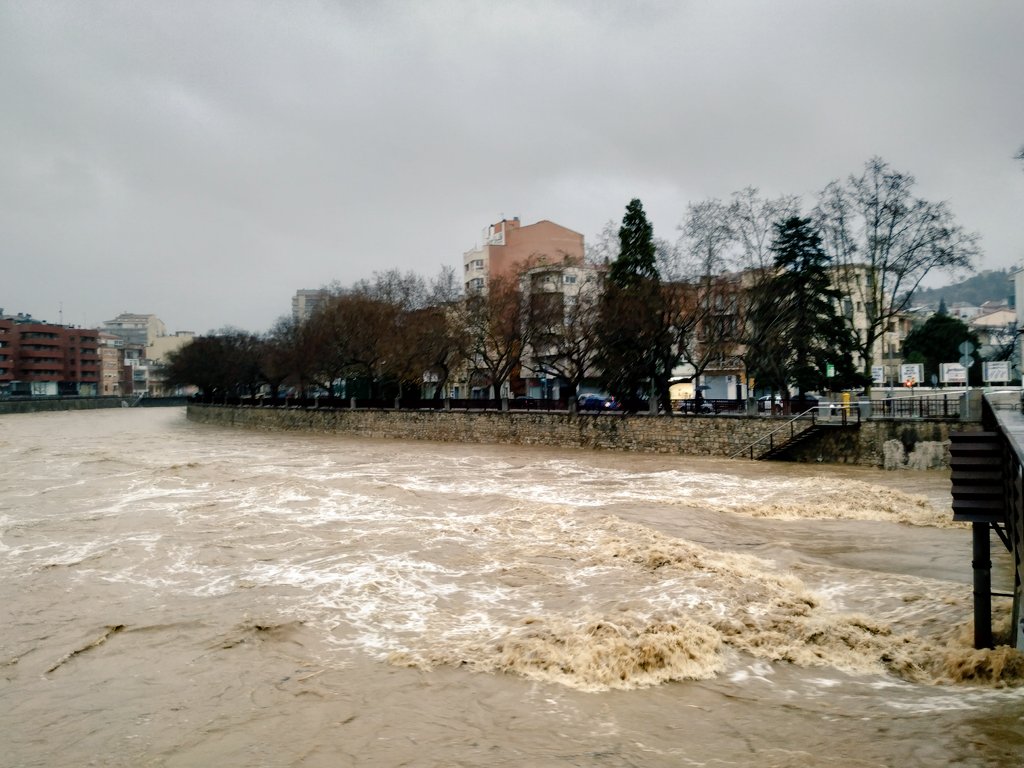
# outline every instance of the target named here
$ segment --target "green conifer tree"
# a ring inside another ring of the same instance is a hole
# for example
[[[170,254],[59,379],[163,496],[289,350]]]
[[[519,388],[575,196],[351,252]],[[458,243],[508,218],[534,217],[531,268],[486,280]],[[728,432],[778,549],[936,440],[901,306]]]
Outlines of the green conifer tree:
[[[629,411],[636,411],[649,392],[654,373],[661,296],[652,226],[647,220],[641,201],[634,198],[627,207],[619,233],[620,253],[610,266],[602,301],[598,332],[601,344],[598,360],[605,388]]]
[[[769,290],[779,318],[777,353],[786,356],[782,368],[789,383],[796,387],[800,395],[812,390],[839,389],[864,383],[853,362],[853,337],[839,313],[839,296],[832,284],[829,272],[830,260],[821,244],[821,238],[809,219],[794,216],[776,225],[776,234],[772,246],[776,276],[770,281]],[[834,375],[831,383],[826,376],[829,363],[834,368]]]

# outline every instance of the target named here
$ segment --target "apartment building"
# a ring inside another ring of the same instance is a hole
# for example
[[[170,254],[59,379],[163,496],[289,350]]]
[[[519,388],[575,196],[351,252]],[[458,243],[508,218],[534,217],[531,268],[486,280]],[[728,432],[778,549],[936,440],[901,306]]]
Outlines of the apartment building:
[[[482,244],[464,253],[464,286],[467,293],[485,291],[489,281],[499,277],[514,278],[523,270],[537,265],[561,263],[582,264],[584,256],[584,240],[583,235],[548,220],[542,220],[530,225],[521,225],[519,217],[504,219],[488,227],[482,234]]]
[[[98,337],[98,352],[100,360],[100,380],[98,394],[102,396],[118,396],[130,393],[130,386],[126,388],[124,357],[124,342],[121,338],[105,332],[99,332]]]
[[[103,330],[110,338],[104,338],[104,346],[110,349],[116,349],[120,358],[117,364],[121,367],[116,378],[118,394],[128,396],[134,395],[161,396],[172,394],[165,390],[163,370],[168,355],[191,342],[196,335],[191,331],[179,331],[168,335],[165,324],[155,315],[149,314],[122,313],[115,318],[104,323]],[[114,353],[105,352],[108,368],[104,372],[104,386],[114,390]]]
[[[148,347],[159,337],[167,336],[166,325],[154,314],[145,314],[123,313],[112,320],[104,321],[103,330],[107,333],[120,337],[127,343],[136,344]]]
[[[982,307],[982,311],[968,322],[968,326],[977,334],[981,345],[980,353],[984,359],[1005,359],[1004,355],[1011,350],[1016,339],[1017,335],[1018,322],[1016,310],[1010,307],[1005,303],[986,302]]]
[[[177,331],[176,333],[158,337],[152,341],[147,349],[147,357],[155,362],[159,364],[165,364],[169,354],[178,350],[190,343],[196,337],[193,331]]]
[[[327,302],[331,295],[330,291],[326,289],[298,289],[292,299],[292,318],[297,323],[304,323],[320,307]]]
[[[0,309],[0,391],[11,394],[64,395],[97,395],[100,381],[100,357],[98,351],[98,330],[79,328],[37,321],[27,314],[3,315]]]
[[[535,322],[542,320],[543,327],[538,328],[523,352],[520,364],[520,377],[524,382],[527,396],[558,400],[567,382],[563,376],[571,370],[586,379],[596,379],[601,372],[587,364],[587,350],[597,350],[593,338],[598,301],[602,288],[602,276],[598,270],[579,262],[562,261],[537,265],[520,273],[520,289],[530,305]],[[565,349],[573,349],[575,359],[566,359]]]

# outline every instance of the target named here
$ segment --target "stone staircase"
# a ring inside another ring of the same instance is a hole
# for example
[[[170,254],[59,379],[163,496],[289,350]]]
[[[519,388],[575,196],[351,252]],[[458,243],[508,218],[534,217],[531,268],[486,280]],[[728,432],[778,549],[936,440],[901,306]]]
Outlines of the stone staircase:
[[[795,433],[790,437],[778,443],[772,443],[768,450],[756,456],[757,460],[766,461],[783,459],[786,454],[800,446],[814,441],[827,432],[842,429],[856,429],[860,425],[855,423],[850,424],[826,422],[816,422],[810,424],[804,429]]]

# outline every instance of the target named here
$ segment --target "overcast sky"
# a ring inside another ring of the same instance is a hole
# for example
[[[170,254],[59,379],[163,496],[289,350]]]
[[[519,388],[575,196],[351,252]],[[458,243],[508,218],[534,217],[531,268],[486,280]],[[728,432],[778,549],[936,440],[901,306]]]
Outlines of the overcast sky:
[[[172,330],[206,331],[228,325],[261,332],[289,310],[294,290],[355,281],[391,267],[432,277],[445,265],[457,266],[488,224],[518,215],[525,225],[546,218],[591,237],[639,196],[658,236],[674,241],[688,204],[756,185],[765,195],[802,194],[808,206],[829,181],[858,172],[873,154],[917,178],[920,195],[948,202],[959,223],[982,236],[983,268],[1008,268],[1024,259],[1024,164],[1012,158],[1024,142],[1024,2],[856,0],[531,2],[367,1],[68,2],[0,1],[0,308],[64,323],[96,326],[121,312],[156,313]]]

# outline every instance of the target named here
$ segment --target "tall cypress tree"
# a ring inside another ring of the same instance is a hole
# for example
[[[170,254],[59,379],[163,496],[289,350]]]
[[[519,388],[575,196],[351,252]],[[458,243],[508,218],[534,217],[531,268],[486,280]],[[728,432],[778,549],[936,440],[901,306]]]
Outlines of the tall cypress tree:
[[[787,380],[795,386],[800,394],[829,386],[841,388],[863,382],[853,363],[853,339],[838,310],[840,297],[832,284],[829,273],[830,259],[823,249],[820,236],[809,219],[794,216],[776,225],[776,234],[771,249],[775,255],[776,276],[770,281],[769,290],[780,316],[778,353],[786,355],[785,367]],[[832,383],[826,377],[826,367],[831,362],[836,372]]]
[[[619,231],[620,253],[610,266],[602,302],[598,332],[602,343],[598,359],[605,387],[631,412],[637,410],[654,374],[661,295],[652,225],[648,222],[640,199],[633,199],[628,205]]]
[[[645,281],[652,281],[657,284],[660,279],[656,263],[656,249],[653,237],[653,226],[648,222],[640,199],[633,199],[627,206],[619,232],[620,254],[610,267],[608,277],[610,283],[623,288],[639,286]]]

